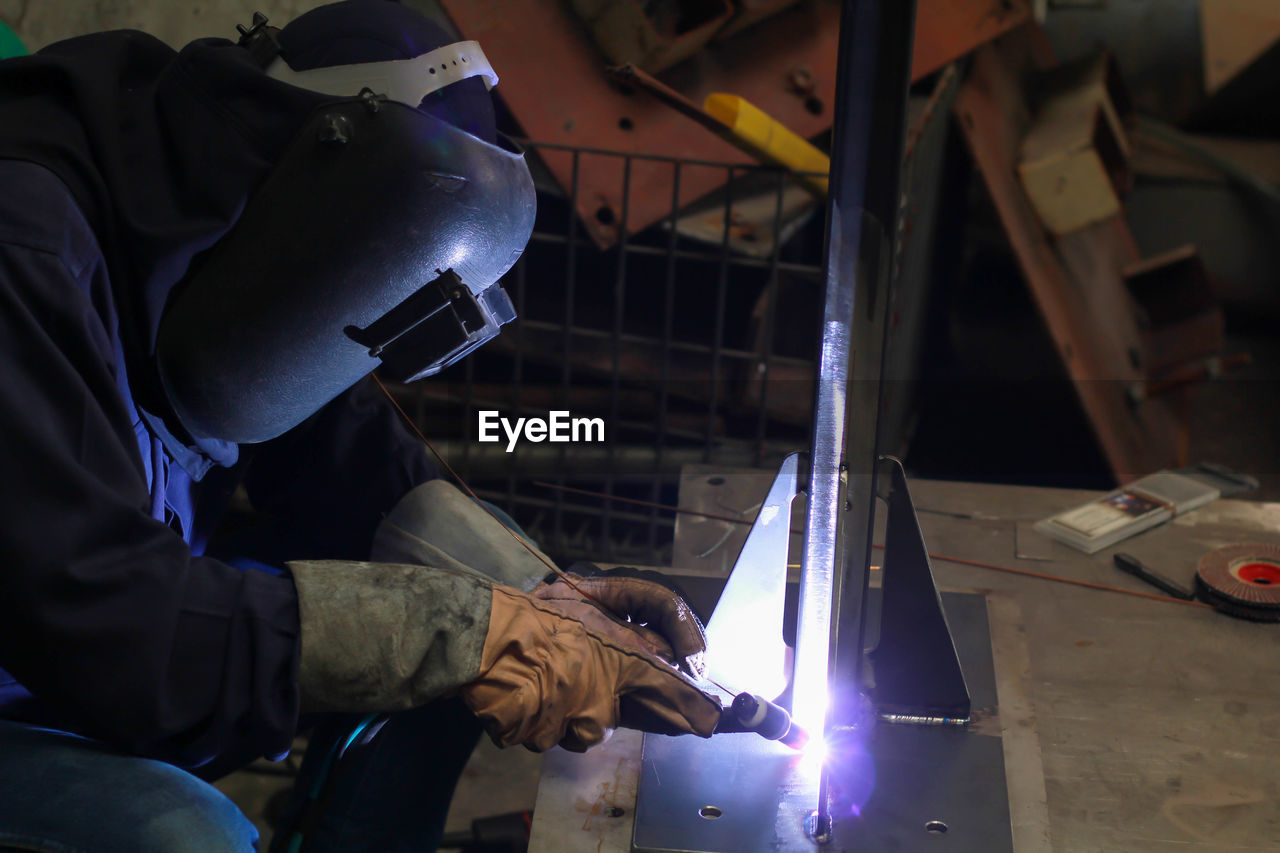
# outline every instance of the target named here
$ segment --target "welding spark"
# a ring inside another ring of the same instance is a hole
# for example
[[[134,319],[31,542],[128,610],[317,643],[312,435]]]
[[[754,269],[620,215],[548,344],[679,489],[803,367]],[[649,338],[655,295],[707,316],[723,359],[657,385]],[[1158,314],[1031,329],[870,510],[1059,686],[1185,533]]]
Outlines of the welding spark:
[[[807,777],[816,779],[821,772],[828,758],[828,748],[825,740],[821,737],[814,737],[806,743],[796,766]]]
[[[824,754],[824,765],[829,787],[830,802],[833,814],[854,817],[859,816],[874,791],[876,778],[875,763],[867,744],[869,730],[840,726],[831,729],[819,748]]]

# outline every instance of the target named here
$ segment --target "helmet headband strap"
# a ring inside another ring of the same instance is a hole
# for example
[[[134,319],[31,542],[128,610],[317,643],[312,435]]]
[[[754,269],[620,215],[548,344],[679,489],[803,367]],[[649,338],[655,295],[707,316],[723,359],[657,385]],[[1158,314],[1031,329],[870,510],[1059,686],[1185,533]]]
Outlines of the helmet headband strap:
[[[451,43],[411,59],[341,65],[295,71],[279,56],[265,70],[270,78],[318,93],[344,97],[355,97],[365,88],[411,107],[417,107],[426,96],[453,83],[476,76],[484,77],[487,90],[498,84],[498,78],[476,40]]]

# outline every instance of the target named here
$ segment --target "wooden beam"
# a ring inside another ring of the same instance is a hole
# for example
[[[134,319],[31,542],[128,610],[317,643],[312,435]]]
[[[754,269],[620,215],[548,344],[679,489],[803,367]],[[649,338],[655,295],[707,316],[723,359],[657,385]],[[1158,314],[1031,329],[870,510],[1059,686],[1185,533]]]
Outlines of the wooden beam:
[[[1041,31],[1032,23],[976,51],[969,77],[961,87],[954,107],[965,137],[1029,287],[1109,465],[1121,483],[1161,468],[1184,465],[1187,431],[1177,413],[1178,398],[1164,397],[1133,406],[1126,399],[1126,387],[1143,379],[1141,341],[1131,301],[1124,287],[1122,269],[1141,258],[1123,217],[1113,217],[1052,241],[1015,176],[1016,157],[1031,120],[1024,83],[1032,70],[1046,67],[1054,60]]]

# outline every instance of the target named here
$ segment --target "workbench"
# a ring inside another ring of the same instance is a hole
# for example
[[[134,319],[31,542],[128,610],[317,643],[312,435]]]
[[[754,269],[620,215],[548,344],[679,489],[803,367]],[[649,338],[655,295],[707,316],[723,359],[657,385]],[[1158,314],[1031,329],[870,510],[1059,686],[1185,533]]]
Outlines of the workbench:
[[[1114,568],[1112,555],[1118,550],[1135,555],[1150,567],[1189,586],[1199,557],[1213,548],[1240,542],[1280,542],[1280,504],[1223,499],[1092,556],[1035,536],[1029,523],[1098,496],[1088,491],[915,480],[910,485],[940,589],[982,593],[987,599],[1009,791],[991,794],[1008,797],[1016,851],[1187,851],[1280,850],[1280,625],[1245,622],[1202,608],[1157,601],[953,563],[935,555],[952,556],[1146,592],[1152,588]],[[608,743],[581,756],[554,749],[543,761],[530,853],[622,853],[630,848],[642,738],[636,732],[618,731]],[[681,481],[680,506],[750,519],[754,504],[767,491],[772,472],[687,466]],[[690,579],[722,577],[744,539],[747,526],[681,514],[670,572]],[[919,850],[947,847],[943,837],[922,839]],[[798,506],[792,528],[801,528],[803,508]]]

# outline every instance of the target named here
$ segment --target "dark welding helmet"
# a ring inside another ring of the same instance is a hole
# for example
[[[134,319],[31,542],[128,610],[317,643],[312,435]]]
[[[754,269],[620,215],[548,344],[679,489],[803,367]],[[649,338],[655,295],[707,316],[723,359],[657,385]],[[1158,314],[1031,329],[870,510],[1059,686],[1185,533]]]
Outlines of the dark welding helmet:
[[[521,255],[531,233],[535,210],[534,185],[521,151],[499,136],[490,142],[419,106],[442,87],[479,78],[489,88],[497,79],[474,41],[438,47],[409,58],[295,70],[281,56],[264,63],[268,77],[335,97],[311,115],[230,232],[169,302],[160,326],[156,355],[162,383],[178,418],[192,435],[244,443],[261,442],[289,430],[378,366],[397,380],[408,381],[436,374],[494,336],[516,313],[499,280]]]

